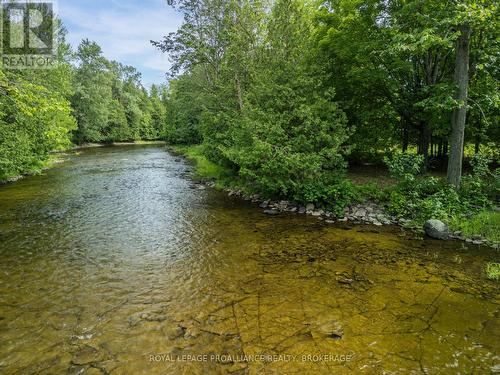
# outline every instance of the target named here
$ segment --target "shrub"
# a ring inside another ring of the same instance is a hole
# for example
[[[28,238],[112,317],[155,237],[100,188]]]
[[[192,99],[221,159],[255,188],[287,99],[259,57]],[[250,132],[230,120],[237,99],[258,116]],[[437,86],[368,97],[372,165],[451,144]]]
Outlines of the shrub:
[[[490,171],[489,170],[489,165],[491,161],[487,156],[479,153],[477,153],[470,159],[470,163],[473,170],[473,176],[476,177],[484,177],[488,175]]]
[[[404,153],[402,154],[397,154],[391,158],[385,157],[384,161],[388,167],[391,176],[397,179],[402,180],[414,180],[416,176],[421,172],[423,166],[424,160],[423,155],[420,155]]]
[[[370,199],[382,202],[390,200],[390,195],[392,191],[392,187],[382,187],[377,184],[377,183],[371,182],[361,185],[354,185],[355,191],[355,197],[354,197],[357,202],[363,202]]]
[[[472,169],[472,173],[463,177],[460,193],[462,200],[477,208],[483,208],[490,207],[495,199],[497,199],[499,189],[498,178],[495,174],[490,172],[489,167],[491,161],[487,156],[480,154],[476,154],[471,158],[470,162]]]

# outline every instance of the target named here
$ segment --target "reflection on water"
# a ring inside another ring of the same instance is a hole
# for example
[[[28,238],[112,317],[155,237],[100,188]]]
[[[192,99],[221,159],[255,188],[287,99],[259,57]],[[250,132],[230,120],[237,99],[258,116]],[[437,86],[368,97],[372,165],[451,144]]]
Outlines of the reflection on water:
[[[0,369],[1,373],[88,374],[274,374],[389,373],[468,374],[500,371],[499,285],[483,278],[484,262],[498,259],[497,252],[456,242],[420,241],[394,228],[376,229],[366,226],[328,226],[315,219],[296,215],[268,218],[252,205],[233,200],[215,191],[192,189],[185,176],[189,168],[157,146],[135,146],[86,150],[42,176],[32,177],[0,188]]]

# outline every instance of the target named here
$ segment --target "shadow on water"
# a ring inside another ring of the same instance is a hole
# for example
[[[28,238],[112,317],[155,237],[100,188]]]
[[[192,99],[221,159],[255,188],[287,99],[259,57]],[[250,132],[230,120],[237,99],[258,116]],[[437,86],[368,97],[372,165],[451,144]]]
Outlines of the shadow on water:
[[[243,374],[420,373],[487,373],[500,371],[498,350],[500,346],[499,285],[484,278],[484,264],[499,257],[494,251],[459,243],[416,239],[397,228],[374,229],[368,226],[328,226],[315,219],[296,215],[265,217],[258,208],[214,191],[190,189],[190,182],[184,177],[190,169],[156,145],[91,149],[69,155],[68,161],[40,176],[29,177],[17,183],[0,187],[0,369],[2,373],[175,374]]]

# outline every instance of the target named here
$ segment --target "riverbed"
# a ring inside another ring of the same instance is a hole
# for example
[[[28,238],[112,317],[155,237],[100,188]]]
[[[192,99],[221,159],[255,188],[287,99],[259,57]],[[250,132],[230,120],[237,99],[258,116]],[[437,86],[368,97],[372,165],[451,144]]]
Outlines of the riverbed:
[[[193,185],[189,178],[191,167],[156,144],[77,150],[66,155],[67,160],[41,175],[0,187],[0,372],[4,374],[432,374],[486,374],[500,372],[500,283],[488,280],[483,270],[487,261],[498,261],[498,251],[461,242],[424,239],[396,227],[374,227],[345,223],[327,224],[315,218],[289,214],[269,218],[256,205]]]

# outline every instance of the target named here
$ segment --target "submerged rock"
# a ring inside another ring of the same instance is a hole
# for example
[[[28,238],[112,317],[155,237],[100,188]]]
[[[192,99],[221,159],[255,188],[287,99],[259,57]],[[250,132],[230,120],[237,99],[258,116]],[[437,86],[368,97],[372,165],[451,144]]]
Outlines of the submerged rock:
[[[432,238],[444,240],[448,238],[449,236],[449,231],[447,226],[442,221],[434,219],[432,219],[425,222],[424,227],[425,232],[428,236]]]
[[[264,210],[264,214],[273,216],[278,215],[279,215],[280,212],[278,210],[274,209],[266,209],[268,210]]]

